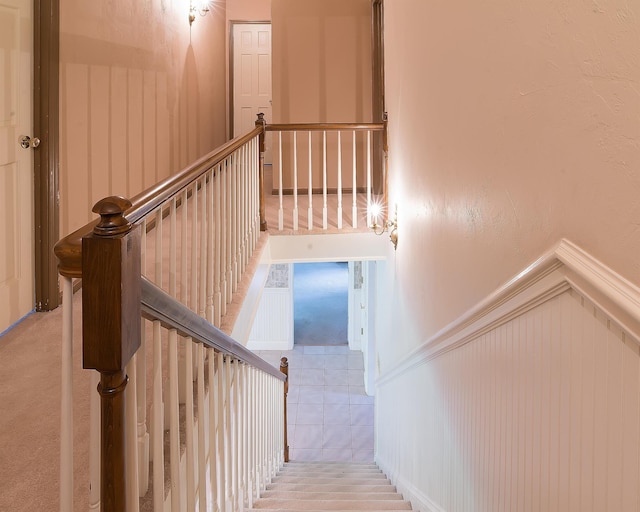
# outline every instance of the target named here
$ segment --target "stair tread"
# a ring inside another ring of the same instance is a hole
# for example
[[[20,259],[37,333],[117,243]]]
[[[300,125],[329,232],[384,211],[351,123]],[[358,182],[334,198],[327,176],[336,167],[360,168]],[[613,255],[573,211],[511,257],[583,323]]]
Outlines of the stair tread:
[[[301,476],[284,475],[280,476],[276,476],[272,479],[272,483],[303,483],[334,484],[339,483],[343,485],[358,485],[362,484],[377,485],[390,484],[390,481],[386,478],[355,478],[343,477],[339,478],[331,477],[313,477]]]
[[[382,510],[410,510],[412,505],[408,502],[403,500],[335,500],[311,500],[307,501],[294,499],[289,500],[283,499],[261,498],[253,504],[253,508],[260,510],[264,509],[301,510],[365,510],[369,511],[373,509]]]
[[[370,493],[358,491],[337,492],[333,491],[301,491],[279,490],[268,490],[262,492],[261,496],[266,499],[311,500],[356,500],[371,501],[372,499],[379,500],[402,500],[402,496],[395,492],[376,493],[375,498],[370,498]]]
[[[267,490],[275,490],[277,489],[289,491],[302,491],[321,492],[325,491],[346,492],[352,492],[350,491],[361,492],[375,493],[384,492],[396,492],[396,487],[390,484],[377,485],[363,484],[348,485],[340,484],[323,484],[311,483],[307,484],[293,483],[283,483],[273,484],[267,484]]]

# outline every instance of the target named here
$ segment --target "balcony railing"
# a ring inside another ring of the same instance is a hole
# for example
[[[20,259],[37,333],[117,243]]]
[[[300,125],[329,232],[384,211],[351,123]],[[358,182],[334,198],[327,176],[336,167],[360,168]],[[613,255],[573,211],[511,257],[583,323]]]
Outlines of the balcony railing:
[[[286,377],[214,327],[220,326],[260,239],[260,231],[268,228],[264,184],[265,134],[278,134],[278,229],[285,229],[285,216],[291,219],[294,230],[298,230],[299,188],[306,186],[307,230],[314,228],[315,196],[322,197],[322,230],[334,221],[338,230],[345,224],[345,197],[349,196],[351,227],[355,229],[368,208],[376,192],[373,182],[371,139],[376,132],[384,133],[385,124],[361,125],[266,125],[260,115],[255,130],[224,145],[175,175],[129,200],[111,197],[98,202],[93,210],[101,217],[60,241],[56,247],[63,288],[63,335],[61,437],[61,511],[73,510],[73,318],[72,313],[73,279],[83,278],[83,366],[96,369],[92,382],[91,405],[90,473],[90,509],[138,511],[139,498],[152,501],[154,510],[206,509],[206,502],[216,502],[220,511],[250,505],[287,455],[285,409]],[[298,138],[308,141],[306,184],[301,177]],[[314,156],[313,134],[322,134],[322,151]],[[284,154],[289,134],[293,136],[292,160]],[[284,195],[293,198],[293,209],[286,214]],[[336,217],[330,211],[329,196],[336,196]],[[348,174],[343,166],[347,153],[352,164]],[[341,143],[349,138],[351,150]],[[314,166],[314,157],[324,163]]]

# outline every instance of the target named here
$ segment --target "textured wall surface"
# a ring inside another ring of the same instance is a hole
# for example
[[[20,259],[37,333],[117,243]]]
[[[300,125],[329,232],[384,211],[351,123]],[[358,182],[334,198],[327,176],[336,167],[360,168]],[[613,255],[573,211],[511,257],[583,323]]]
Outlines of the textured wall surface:
[[[225,2],[216,2],[207,16],[197,18],[190,29],[188,21],[188,3],[157,0],[142,3],[133,0],[111,3],[61,0],[61,110],[60,182],[61,236],[88,222],[93,204],[102,197],[112,194],[132,196],[173,173],[225,141],[226,114],[225,65]]]
[[[401,0],[385,3],[386,98],[390,119],[390,203],[398,205],[400,243],[395,257],[397,273],[392,278],[392,299],[404,324],[414,325],[394,348],[397,356],[455,319],[565,236],[633,282],[640,284],[640,171],[640,12],[635,4],[619,0],[588,2],[527,1],[515,3],[504,0],[489,3]]]

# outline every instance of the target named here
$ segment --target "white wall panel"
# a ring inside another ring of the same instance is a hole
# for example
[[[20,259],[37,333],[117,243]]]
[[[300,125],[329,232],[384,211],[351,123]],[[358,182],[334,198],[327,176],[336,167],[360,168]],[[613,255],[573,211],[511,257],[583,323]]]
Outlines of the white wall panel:
[[[420,510],[472,511],[640,511],[640,357],[638,341],[584,296],[570,287],[531,307],[515,310],[457,347],[426,358],[378,384],[377,421],[377,461]]]

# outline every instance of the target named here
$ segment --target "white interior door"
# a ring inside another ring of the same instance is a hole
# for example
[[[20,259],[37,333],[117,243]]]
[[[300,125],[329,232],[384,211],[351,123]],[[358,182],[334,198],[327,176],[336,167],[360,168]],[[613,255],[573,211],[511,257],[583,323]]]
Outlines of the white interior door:
[[[0,333],[34,309],[33,206],[33,158],[31,149],[23,149],[19,143],[20,136],[32,136],[32,69],[33,65],[32,44],[33,39],[32,0],[0,0]]]
[[[233,117],[234,137],[241,136],[254,128],[258,113],[264,113],[267,123],[271,122],[272,106],[271,108],[272,90],[271,61],[271,24],[233,24]],[[267,136],[265,162],[271,164],[270,137]]]

